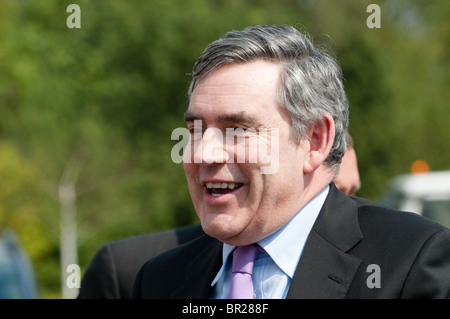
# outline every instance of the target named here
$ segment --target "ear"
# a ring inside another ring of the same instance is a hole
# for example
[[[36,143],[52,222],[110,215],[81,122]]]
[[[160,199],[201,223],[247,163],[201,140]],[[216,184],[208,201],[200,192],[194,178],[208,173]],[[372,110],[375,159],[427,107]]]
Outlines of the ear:
[[[303,166],[303,170],[304,174],[308,174],[313,172],[325,161],[328,156],[334,141],[335,133],[335,127],[333,117],[329,114],[324,114],[321,120],[316,122],[307,134],[309,146],[309,150],[306,156],[305,161]]]

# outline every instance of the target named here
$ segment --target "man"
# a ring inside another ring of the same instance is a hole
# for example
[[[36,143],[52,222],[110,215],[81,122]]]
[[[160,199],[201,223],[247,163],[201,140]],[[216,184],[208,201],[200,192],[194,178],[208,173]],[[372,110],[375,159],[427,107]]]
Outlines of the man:
[[[100,248],[88,266],[83,277],[78,297],[78,299],[126,299],[130,298],[132,289],[136,275],[143,264],[148,260],[163,252],[194,239],[204,234],[200,225],[192,225],[155,233],[134,236],[107,243]],[[338,175],[334,181],[337,187],[347,195],[353,195],[359,188],[360,183],[355,151],[352,146],[350,135],[348,133],[347,142],[348,147],[345,152]]]
[[[189,107],[184,117],[191,134],[191,142],[186,148],[183,163],[192,200],[206,235],[161,254],[147,262],[139,271],[133,291],[133,298],[227,298],[235,283],[234,265],[242,256],[233,252],[254,249],[262,250],[249,264],[254,264],[251,280],[254,298],[445,298],[450,296],[450,230],[416,215],[395,211],[358,198],[347,197],[332,184],[345,150],[345,138],[348,125],[348,103],[343,89],[341,71],[336,62],[318,49],[301,33],[289,26],[253,26],[241,31],[232,31],[208,46],[194,66]],[[379,270],[374,284],[369,281],[372,269]],[[239,132],[228,138],[229,130]]]

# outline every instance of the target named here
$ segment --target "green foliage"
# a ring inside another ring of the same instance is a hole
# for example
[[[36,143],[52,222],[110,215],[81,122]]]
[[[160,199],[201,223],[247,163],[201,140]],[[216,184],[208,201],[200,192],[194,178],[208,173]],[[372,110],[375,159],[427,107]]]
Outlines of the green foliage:
[[[58,187],[65,171],[76,172],[78,240],[80,267],[84,269],[96,251],[104,242],[132,235],[189,224],[197,221],[187,189],[181,165],[172,163],[169,153],[175,142],[170,140],[171,130],[183,125],[182,116],[188,104],[186,95],[193,63],[207,44],[232,29],[241,29],[252,24],[290,24],[310,33],[314,40],[334,50],[342,66],[351,105],[350,127],[358,154],[362,184],[361,195],[376,201],[388,178],[408,171],[413,160],[424,159],[436,170],[449,168],[450,150],[447,146],[450,135],[448,128],[449,40],[448,17],[450,13],[450,3],[443,1],[378,1],[381,8],[382,29],[368,29],[366,6],[374,1],[280,1],[170,0],[160,1],[82,0],[72,1],[81,7],[81,29],[69,29],[66,25],[68,2],[39,0],[21,1],[0,1],[0,199],[0,225],[14,228],[31,257],[36,270],[42,297],[59,297],[59,214]]]

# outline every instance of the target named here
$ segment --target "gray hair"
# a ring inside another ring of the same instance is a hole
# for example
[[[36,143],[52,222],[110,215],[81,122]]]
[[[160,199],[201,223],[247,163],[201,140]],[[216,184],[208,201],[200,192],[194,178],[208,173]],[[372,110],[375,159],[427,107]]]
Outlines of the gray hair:
[[[346,148],[346,134],[348,126],[348,101],[343,86],[341,69],[335,60],[330,55],[316,47],[308,37],[289,25],[273,26],[266,26],[251,26],[241,31],[230,31],[221,38],[209,44],[194,65],[191,82],[188,94],[191,95],[197,83],[202,79],[222,65],[234,63],[244,63],[259,59],[267,60],[281,63],[282,67],[278,96],[278,103],[288,111],[291,118],[294,141],[298,143],[305,138],[308,130],[327,113],[333,117],[335,124],[335,139],[329,155],[324,163],[337,170]]]

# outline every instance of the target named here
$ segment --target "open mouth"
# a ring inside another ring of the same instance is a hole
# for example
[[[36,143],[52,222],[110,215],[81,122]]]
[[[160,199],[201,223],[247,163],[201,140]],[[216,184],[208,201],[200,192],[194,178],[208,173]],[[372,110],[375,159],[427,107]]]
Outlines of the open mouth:
[[[232,192],[237,189],[238,189],[244,185],[244,184],[240,183],[226,182],[219,182],[211,183],[213,182],[208,182],[207,184],[206,182],[206,187],[209,194],[213,196],[218,197],[225,195]]]

